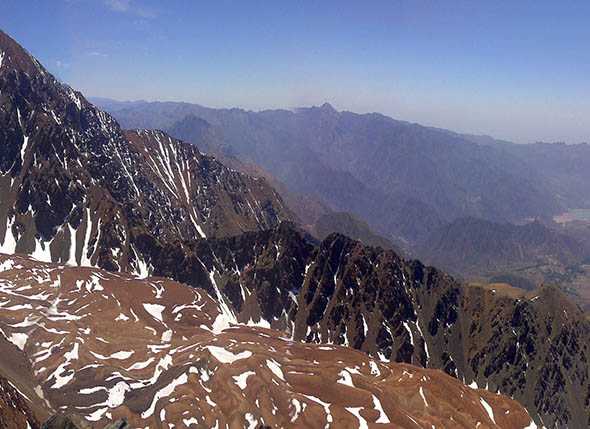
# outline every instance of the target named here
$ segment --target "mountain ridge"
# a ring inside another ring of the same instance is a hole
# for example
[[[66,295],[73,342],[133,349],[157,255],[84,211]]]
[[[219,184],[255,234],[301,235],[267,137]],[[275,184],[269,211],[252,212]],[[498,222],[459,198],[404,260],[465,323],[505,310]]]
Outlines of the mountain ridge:
[[[554,260],[565,266],[579,264],[590,255],[590,249],[581,242],[568,235],[555,231],[536,221],[520,225],[500,224],[473,218],[459,219],[437,231],[422,244],[421,255],[435,265],[460,273],[492,272],[501,269],[517,268],[550,260]]]
[[[590,308],[588,293],[588,273],[587,268],[590,261],[590,243],[588,236],[586,223],[574,226],[535,221],[520,225],[494,223],[478,219],[459,219],[436,231],[427,239],[422,242],[416,252],[426,262],[442,268],[469,281],[481,282],[504,283],[530,290],[541,284],[550,284],[561,288],[586,311]]]
[[[0,250],[7,252],[29,253],[42,260],[67,262],[140,272],[147,269],[134,241],[138,234],[151,234],[161,240],[180,243],[209,235],[232,235],[246,230],[268,228],[291,216],[278,194],[262,180],[226,168],[215,160],[200,153],[196,147],[171,138],[161,132],[124,133],[111,117],[88,103],[82,95],[54,79],[28,54],[2,33],[1,40],[8,48],[0,72],[0,121],[6,125],[1,131],[5,144],[0,159],[0,190],[4,196],[0,204]]]
[[[170,255],[155,264],[161,268],[157,275],[176,278],[191,285],[202,287],[227,305],[228,311],[237,322],[251,322],[284,331],[305,342],[342,344],[359,349],[375,357],[441,369],[469,384],[485,385],[517,399],[530,410],[536,410],[547,427],[569,424],[582,427],[586,424],[587,410],[578,407],[576,397],[586,397],[587,373],[588,349],[590,326],[583,312],[553,288],[545,287],[537,292],[504,294],[495,289],[461,284],[443,272],[414,261],[406,261],[393,252],[368,247],[338,234],[332,234],[317,246],[302,240],[298,232],[284,223],[277,230],[246,233],[241,236],[203,241],[188,255],[171,255],[172,249],[161,249],[154,255]],[[529,368],[535,368],[535,375],[524,376]],[[565,384],[548,380],[569,380]],[[568,344],[561,349],[557,344]]]
[[[127,127],[142,126],[163,127],[175,135],[177,126],[189,115],[205,120],[216,130],[215,144],[231,150],[233,155],[244,161],[258,164],[286,184],[290,191],[316,196],[334,211],[347,211],[366,221],[375,232],[395,241],[401,239],[414,243],[455,218],[467,216],[477,216],[493,221],[521,221],[526,218],[540,216],[550,217],[562,210],[566,201],[556,197],[554,189],[547,184],[545,177],[519,157],[494,145],[479,144],[460,134],[394,119],[378,113],[357,114],[316,107],[287,110],[266,110],[255,112],[237,109],[214,109],[188,103],[162,102],[119,103],[111,112]]]

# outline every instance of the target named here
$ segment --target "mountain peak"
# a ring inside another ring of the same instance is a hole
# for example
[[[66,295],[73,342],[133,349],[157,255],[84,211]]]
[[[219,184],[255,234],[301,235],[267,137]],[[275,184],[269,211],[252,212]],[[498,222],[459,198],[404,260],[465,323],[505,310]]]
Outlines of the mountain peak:
[[[13,39],[1,30],[0,31],[0,74],[4,74],[6,70],[12,69],[19,70],[26,73],[31,76],[39,73],[43,75],[47,74],[47,73],[38,61]]]
[[[265,183],[227,168],[211,158],[202,156],[196,147],[173,139],[161,131],[123,132],[115,120],[86,101],[82,94],[59,82],[9,36],[0,32],[0,92],[2,96],[0,119],[3,145],[0,154],[0,193],[2,200],[0,215],[0,252],[36,254],[36,259],[80,265],[96,265],[112,270],[143,270],[141,243],[146,237],[160,242],[198,239],[207,236],[235,235],[247,230],[266,229],[289,217],[277,193]],[[63,245],[71,250],[68,255],[56,249]],[[80,227],[86,232],[84,238],[77,232]],[[109,224],[107,217],[118,221]]]
[[[332,112],[336,113],[337,111],[330,103],[326,102],[319,107],[319,108],[324,111],[328,112]]]

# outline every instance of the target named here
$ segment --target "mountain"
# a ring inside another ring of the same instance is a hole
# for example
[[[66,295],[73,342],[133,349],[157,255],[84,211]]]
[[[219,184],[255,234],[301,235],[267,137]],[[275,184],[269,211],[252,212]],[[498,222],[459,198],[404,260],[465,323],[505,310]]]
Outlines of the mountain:
[[[194,143],[198,142],[198,146],[203,152],[211,154],[220,155],[226,158],[231,158],[232,160],[239,161],[235,156],[231,148],[223,144],[223,139],[218,130],[205,120],[192,114],[185,117],[179,121],[174,123],[172,127],[165,129],[167,133],[181,140]]]
[[[295,339],[309,342],[342,344],[364,351],[374,357],[440,369],[466,382],[511,396],[536,413],[547,427],[585,427],[588,423],[588,373],[590,326],[583,312],[556,289],[547,287],[527,294],[518,290],[503,291],[461,284],[448,275],[414,261],[404,261],[392,251],[374,249],[337,234],[329,237],[317,247],[302,240],[298,232],[283,223],[277,230],[242,234],[238,237],[200,241],[192,256],[171,255],[172,249],[158,251],[166,260],[153,263],[163,269],[156,274],[176,278],[191,285],[203,287],[227,305],[228,313],[239,322],[249,322],[286,331]]]
[[[374,233],[367,224],[367,223],[346,212],[330,212],[320,216],[314,224],[312,228],[312,233],[320,239],[324,239],[333,233],[337,233],[348,236],[362,242],[366,245],[376,247],[381,247],[387,249],[395,249],[393,243],[389,240]]]
[[[286,185],[277,179],[267,171],[255,164],[243,162],[234,155],[230,147],[218,145],[220,141],[219,136],[215,134],[215,129],[207,122],[191,114],[167,131],[185,141],[199,141],[199,147],[219,160],[225,165],[254,177],[262,177],[276,189],[291,210],[302,227],[317,238],[322,239],[335,232],[355,238],[368,245],[390,248],[394,247],[391,241],[373,232],[367,223],[348,212],[337,212],[332,210],[315,197],[289,191]]]
[[[571,209],[586,208],[590,207],[590,190],[588,186],[590,179],[590,144],[586,143],[572,144],[539,142],[532,144],[521,145],[482,136],[464,136],[471,140],[494,147],[511,156],[519,158],[538,171],[541,171],[546,178],[546,184],[551,190],[566,207]]]
[[[521,225],[500,224],[473,218],[466,218],[457,220],[433,233],[428,239],[424,241],[416,252],[426,261],[470,280],[481,281],[502,282],[527,289],[534,289],[536,285],[544,283],[557,285],[571,295],[586,310],[590,308],[588,281],[589,277],[586,271],[586,266],[590,261],[590,241],[585,239],[579,228],[561,227],[553,224],[549,226],[537,221]]]
[[[374,231],[391,239],[401,239],[414,243],[426,237],[436,229],[458,218],[472,216],[495,221],[520,221],[525,218],[542,216],[549,217],[562,211],[566,202],[548,189],[547,180],[542,172],[529,165],[526,160],[493,145],[475,143],[467,137],[447,131],[396,120],[376,113],[364,114],[337,111],[330,105],[293,110],[269,110],[254,112],[237,109],[212,109],[193,104],[168,102],[118,103],[104,105],[125,127],[153,127],[166,129],[174,136],[180,135],[199,146],[201,125],[195,121],[195,133],[189,132],[191,118],[205,120],[215,131],[215,144],[229,149],[240,159],[258,164],[282,181],[290,191],[317,197],[335,211],[349,212],[366,221]]]
[[[590,208],[590,190],[588,184],[590,180],[590,143],[569,145],[553,143],[537,143],[523,147],[519,145],[502,146],[502,150],[509,151],[522,159],[526,159],[529,164],[545,174],[553,191],[564,201],[569,208]]]
[[[141,240],[151,239],[182,246],[182,242],[209,236],[225,236],[272,227],[291,216],[278,194],[262,180],[228,169],[213,158],[201,154],[195,146],[174,139],[159,131],[123,131],[111,117],[86,101],[82,95],[56,80],[33,58],[4,33],[0,33],[0,45],[3,60],[0,69],[0,137],[4,145],[0,157],[0,251],[32,254],[40,260],[104,267],[110,269],[145,273],[148,268],[139,249]]]
[[[533,265],[549,265],[554,264],[565,267],[582,263],[590,254],[590,248],[570,236],[551,229],[537,221],[521,225],[500,224],[473,218],[461,218],[438,230],[423,243],[420,254],[429,262],[451,271],[463,274],[486,274],[502,271],[516,270]]]
[[[2,152],[2,214],[9,228],[1,232],[3,249],[59,264],[40,267],[23,259],[5,264],[11,281],[22,280],[20,285],[0,281],[0,292],[9,297],[0,302],[6,353],[19,345],[33,354],[10,360],[8,367],[23,377],[16,384],[27,397],[35,397],[35,379],[59,390],[71,381],[84,383],[71,390],[43,393],[60,406],[79,400],[81,388],[89,395],[81,407],[99,418],[119,418],[118,411],[163,420],[169,414],[157,412],[157,399],[165,398],[177,412],[202,406],[208,392],[190,369],[201,358],[208,369],[217,363],[196,345],[221,347],[233,356],[248,351],[259,356],[235,373],[222,365],[214,368],[231,378],[266,365],[273,375],[277,367],[261,362],[271,359],[285,367],[296,351],[302,375],[311,371],[309,357],[325,348],[341,350],[312,366],[342,371],[339,361],[350,368],[372,359],[392,368],[394,362],[441,370],[470,385],[509,396],[523,404],[537,424],[549,427],[587,427],[590,423],[589,320],[556,289],[546,287],[534,292],[466,285],[438,270],[399,256],[394,250],[370,247],[339,234],[331,234],[319,243],[288,222],[289,211],[265,181],[233,171],[189,145],[158,131],[122,131],[116,122],[66,86],[54,80],[31,56],[2,34],[3,63],[0,67],[2,133],[7,150]],[[215,403],[227,410],[227,419],[246,402],[239,392]],[[327,420],[323,396],[310,388],[302,393],[319,397],[324,406],[307,405],[315,417]],[[281,388],[279,410],[291,410],[289,386],[276,380]],[[123,272],[161,276],[143,286]],[[329,179],[323,183],[346,196],[352,191]],[[265,420],[271,419],[273,404],[260,399]],[[226,336],[216,333],[219,324],[239,325]],[[113,329],[120,315],[139,324]],[[428,217],[426,208],[416,203],[414,216]],[[262,367],[265,391],[275,388]],[[405,385],[396,403],[409,404]],[[321,115],[341,116],[328,106],[323,106]],[[95,265],[112,272],[108,274],[77,265]],[[113,295],[116,284],[125,283],[123,295]],[[266,327],[282,333],[276,344]],[[363,419],[378,419],[377,413],[362,413]],[[127,386],[141,390],[126,398]],[[337,392],[337,401],[348,400],[346,392]],[[94,386],[96,376],[109,384]],[[216,389],[230,389],[221,379]],[[95,371],[96,359],[107,362]],[[455,396],[450,406],[464,405]],[[124,363],[135,354],[140,361]],[[454,416],[456,408],[447,409],[447,416]],[[336,176],[353,178],[349,171]],[[443,400],[451,389],[441,389]],[[91,367],[78,366],[84,359]],[[310,153],[309,162],[319,159]]]
[[[128,275],[111,273],[96,269],[57,266],[21,257],[0,255],[0,297],[3,309],[0,324],[5,339],[0,340],[0,374],[8,366],[12,369],[11,380],[0,385],[0,401],[19,405],[11,411],[2,411],[2,422],[39,427],[38,422],[59,410],[61,415],[79,414],[79,420],[102,426],[113,420],[126,421],[130,427],[263,427],[303,427],[335,424],[342,427],[361,427],[376,424],[384,427],[413,428],[434,425],[461,427],[535,428],[525,409],[514,400],[482,389],[473,389],[437,370],[419,368],[411,365],[380,362],[363,353],[338,346],[309,345],[283,337],[280,331],[229,324],[222,307],[205,292],[162,278],[136,279]],[[24,363],[17,369],[10,360],[13,356]],[[34,406],[39,410],[36,414],[29,410]]]

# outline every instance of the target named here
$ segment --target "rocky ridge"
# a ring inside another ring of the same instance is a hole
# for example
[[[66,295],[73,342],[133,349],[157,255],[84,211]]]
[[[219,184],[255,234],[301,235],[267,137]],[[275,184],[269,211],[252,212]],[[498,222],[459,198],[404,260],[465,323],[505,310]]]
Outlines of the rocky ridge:
[[[441,369],[468,384],[483,387],[511,396],[525,405],[539,422],[548,427],[585,427],[588,423],[589,392],[590,324],[581,309],[570,302],[559,290],[549,287],[530,292],[509,288],[476,287],[463,284],[437,269],[399,257],[394,251],[368,247],[341,235],[333,234],[316,246],[288,223],[272,230],[245,234],[235,237],[199,241],[185,252],[148,245],[154,252],[150,260],[158,275],[174,278],[196,287],[204,288],[224,306],[228,319],[235,322],[255,324],[285,331],[295,339],[313,343],[339,344],[361,350],[376,358]]]

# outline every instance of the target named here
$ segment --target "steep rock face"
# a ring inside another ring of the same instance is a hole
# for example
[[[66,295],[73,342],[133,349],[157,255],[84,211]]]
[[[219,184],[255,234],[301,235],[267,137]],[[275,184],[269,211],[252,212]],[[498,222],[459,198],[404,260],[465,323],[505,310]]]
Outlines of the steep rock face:
[[[280,219],[288,219],[289,213],[278,195],[263,179],[251,177],[226,167],[212,157],[201,154],[195,146],[178,141],[160,131],[144,130],[123,132],[133,150],[139,154],[141,174],[153,185],[154,191],[147,195],[142,195],[142,203],[151,204],[146,208],[150,214],[156,212],[161,205],[174,207],[181,216],[176,218],[167,213],[162,214],[161,218],[181,225],[189,220],[202,238],[209,236],[219,237],[235,235],[245,231],[267,229],[277,225]],[[157,191],[165,193],[165,201],[155,201],[152,195]],[[190,239],[191,235],[179,233],[175,235],[175,239]]]
[[[30,254],[38,259],[84,266],[94,265],[113,270],[126,270],[146,274],[149,270],[137,248],[136,237],[144,234],[166,243],[187,241],[210,236],[222,236],[269,227],[290,216],[279,196],[261,180],[229,170],[211,158],[202,155],[195,147],[171,138],[160,132],[139,131],[124,133],[109,115],[95,108],[78,93],[49,75],[38,62],[6,35],[0,32],[0,50],[2,57],[0,68],[0,131],[0,251]]]
[[[172,249],[161,249],[152,255],[151,263],[159,268],[158,274],[171,277],[207,290],[221,303],[229,320],[284,330],[295,339],[313,343],[328,343],[346,345],[382,359],[441,369],[467,383],[510,395],[537,414],[538,422],[550,427],[585,427],[588,423],[590,398],[589,393],[590,326],[583,313],[554,289],[546,288],[531,293],[511,289],[507,291],[463,285],[444,273],[415,261],[406,261],[393,252],[369,247],[335,233],[317,246],[287,224],[283,224],[277,229],[221,239],[199,241],[188,255]]]
[[[284,338],[280,331],[231,324],[222,307],[201,290],[161,278],[135,279],[128,275],[87,268],[66,267],[43,263],[22,257],[0,255],[0,327],[2,335],[34,370],[27,384],[39,386],[27,401],[60,410],[60,414],[48,421],[46,428],[63,428],[59,424],[75,421],[76,427],[85,428],[84,421],[97,428],[113,421],[127,421],[130,427],[271,427],[373,427],[417,429],[434,425],[443,428],[535,428],[531,418],[521,405],[506,396],[468,387],[438,370],[425,369],[410,365],[379,362],[364,353],[339,346],[313,345]],[[25,400],[17,396],[21,410]]]

